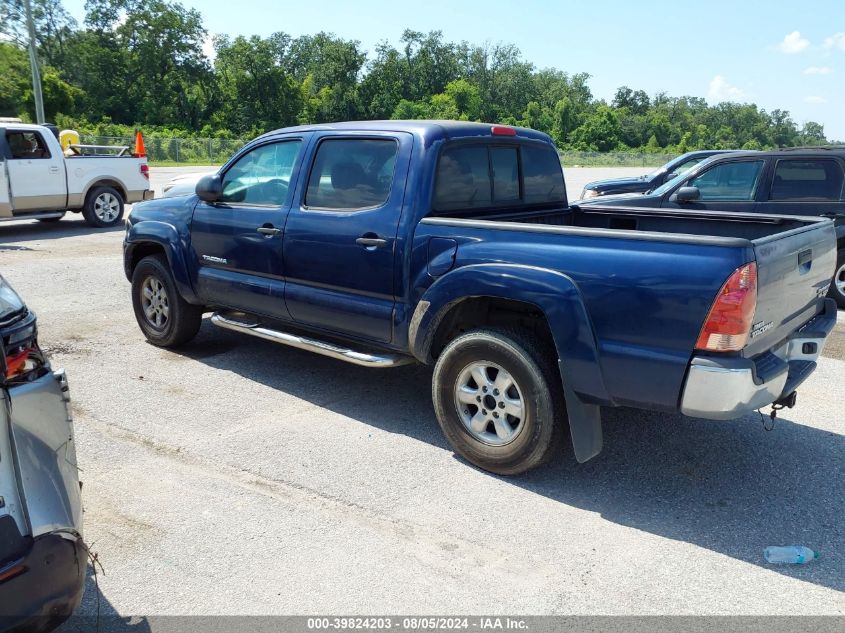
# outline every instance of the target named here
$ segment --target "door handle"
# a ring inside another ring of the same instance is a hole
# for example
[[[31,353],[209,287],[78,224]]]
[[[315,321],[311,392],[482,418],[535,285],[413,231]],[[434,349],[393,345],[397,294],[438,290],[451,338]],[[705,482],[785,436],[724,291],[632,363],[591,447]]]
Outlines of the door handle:
[[[49,171],[52,173],[58,173],[58,167],[54,165],[49,168]]]
[[[385,239],[374,237],[360,237],[356,239],[356,244],[371,248],[379,248],[383,247],[387,245],[388,241]]]
[[[278,235],[282,233],[282,229],[276,228],[272,226],[262,226],[255,229],[260,233],[267,236],[274,236]]]

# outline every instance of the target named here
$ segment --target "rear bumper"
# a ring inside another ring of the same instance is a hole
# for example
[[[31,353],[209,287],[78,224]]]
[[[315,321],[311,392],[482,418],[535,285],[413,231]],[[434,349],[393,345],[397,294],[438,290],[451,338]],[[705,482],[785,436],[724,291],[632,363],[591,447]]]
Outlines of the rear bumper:
[[[799,329],[779,348],[751,359],[735,357],[694,356],[690,364],[681,400],[681,412],[687,416],[721,420],[727,420],[740,417],[790,394],[813,372],[826,340],[836,323],[836,303],[831,299],[826,299],[824,311]]]
[[[149,200],[154,198],[154,190],[147,189],[143,190],[128,191],[127,196],[126,203],[134,203]]]
[[[82,540],[73,536],[52,533],[35,539],[30,550],[23,558],[0,569],[0,577],[11,573],[15,574],[0,582],[0,631],[6,631],[18,627],[34,631],[47,631],[69,617],[82,600],[87,562],[87,549]]]

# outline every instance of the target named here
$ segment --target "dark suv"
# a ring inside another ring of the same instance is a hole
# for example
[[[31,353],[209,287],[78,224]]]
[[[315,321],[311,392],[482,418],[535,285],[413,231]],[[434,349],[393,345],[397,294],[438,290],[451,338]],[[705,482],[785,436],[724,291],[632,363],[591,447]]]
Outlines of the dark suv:
[[[837,229],[838,259],[830,293],[841,309],[845,309],[845,187],[845,146],[836,147],[796,148],[759,152],[737,152],[714,156],[645,195],[624,195],[595,198],[582,204],[586,207],[660,207],[685,210],[751,212],[770,214],[826,216],[834,219]]]

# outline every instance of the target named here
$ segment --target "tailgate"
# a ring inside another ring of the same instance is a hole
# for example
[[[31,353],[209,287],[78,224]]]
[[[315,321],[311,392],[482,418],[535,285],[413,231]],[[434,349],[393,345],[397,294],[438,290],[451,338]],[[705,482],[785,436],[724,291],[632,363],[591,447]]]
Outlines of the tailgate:
[[[754,240],[753,245],[758,271],[758,300],[752,327],[751,336],[743,354],[750,357],[773,348],[783,341],[793,332],[823,309],[823,302],[833,274],[836,261],[836,237],[834,223],[828,220],[814,221],[809,225],[782,233]]]

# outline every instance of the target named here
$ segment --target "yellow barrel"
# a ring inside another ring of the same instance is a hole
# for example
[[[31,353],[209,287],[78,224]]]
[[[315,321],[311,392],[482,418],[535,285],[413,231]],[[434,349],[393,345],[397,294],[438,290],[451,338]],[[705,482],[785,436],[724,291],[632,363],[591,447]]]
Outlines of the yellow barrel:
[[[59,135],[59,139],[61,146],[64,151],[67,151],[69,146],[72,144],[80,144],[80,136],[78,132],[74,130],[65,129],[61,131]]]

